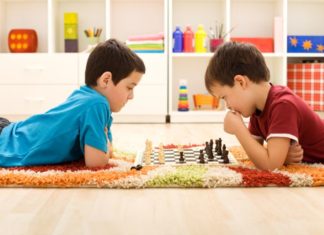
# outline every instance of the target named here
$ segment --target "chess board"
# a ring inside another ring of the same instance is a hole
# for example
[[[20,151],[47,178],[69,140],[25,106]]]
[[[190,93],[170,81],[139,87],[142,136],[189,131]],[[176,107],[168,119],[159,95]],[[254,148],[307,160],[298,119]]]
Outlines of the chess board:
[[[195,147],[185,148],[183,149],[184,157],[184,162],[179,161],[180,157],[180,156],[179,152],[177,148],[168,149],[164,149],[164,160],[166,165],[175,165],[196,164],[203,164],[230,165],[236,165],[238,162],[230,152],[229,153],[228,155],[229,163],[224,163],[224,161],[213,149],[213,153],[214,159],[208,159],[207,155],[204,150],[204,155],[205,163],[200,163],[199,157],[200,151],[200,149],[204,149],[203,145],[200,147]],[[159,154],[159,149],[156,148],[152,151],[151,156],[151,164],[149,165],[160,165],[158,156]],[[144,156],[142,154],[142,165],[146,165],[145,162]]]

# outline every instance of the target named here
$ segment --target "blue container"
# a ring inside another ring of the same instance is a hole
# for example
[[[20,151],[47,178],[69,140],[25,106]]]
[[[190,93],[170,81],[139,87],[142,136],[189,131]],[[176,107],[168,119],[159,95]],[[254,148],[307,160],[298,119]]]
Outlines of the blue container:
[[[180,31],[180,27],[177,26],[175,31],[173,33],[173,52],[182,52],[183,50],[183,34],[181,30]]]
[[[324,53],[324,36],[306,36],[292,35],[288,35],[287,38],[287,48],[288,52],[295,53]]]

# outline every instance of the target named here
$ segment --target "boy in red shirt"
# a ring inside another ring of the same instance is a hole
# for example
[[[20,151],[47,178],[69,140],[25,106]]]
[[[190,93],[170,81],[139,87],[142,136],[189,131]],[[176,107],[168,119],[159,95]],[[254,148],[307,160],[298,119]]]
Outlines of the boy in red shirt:
[[[233,42],[228,42],[219,47],[210,61],[205,76],[205,84],[209,92],[213,95],[225,100],[227,107],[231,110],[226,115],[224,121],[224,130],[229,133],[235,135],[251,160],[258,168],[263,169],[271,170],[279,168],[285,164],[296,163],[301,161],[308,162],[320,162],[324,163],[324,121],[300,98],[291,91],[288,87],[269,84],[270,76],[269,70],[261,53],[253,45]],[[248,129],[244,124],[242,117],[250,117]],[[265,140],[267,143],[267,148],[262,144]]]

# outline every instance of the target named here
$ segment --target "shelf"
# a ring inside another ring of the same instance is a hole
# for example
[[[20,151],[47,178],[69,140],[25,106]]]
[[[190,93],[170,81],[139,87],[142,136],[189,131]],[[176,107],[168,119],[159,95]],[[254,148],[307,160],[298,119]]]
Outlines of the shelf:
[[[2,60],[1,79],[0,83],[14,89],[14,85],[38,85],[40,80],[47,86],[53,84],[65,86],[84,85],[84,70],[89,53],[64,53],[64,12],[78,12],[78,41],[79,52],[84,51],[88,45],[88,40],[84,34],[85,29],[96,27],[102,28],[101,41],[111,38],[116,38],[122,41],[126,41],[131,36],[163,32],[165,36],[165,48],[164,53],[137,53],[145,62],[147,70],[139,86],[135,91],[135,98],[123,112],[116,115],[117,121],[126,122],[142,122],[159,121],[163,122],[166,115],[171,114],[171,122],[223,122],[225,111],[199,111],[177,112],[179,81],[183,79],[187,80],[190,110],[194,110],[192,95],[198,93],[207,93],[204,82],[205,71],[210,59],[215,53],[172,53],[172,33],[177,25],[184,29],[188,24],[196,32],[198,24],[203,24],[206,32],[217,24],[223,24],[224,32],[228,32],[234,26],[233,31],[225,37],[225,41],[229,41],[231,37],[274,37],[275,18],[282,36],[276,37],[277,44],[282,46],[273,53],[263,53],[271,75],[271,82],[275,84],[287,85],[287,63],[292,63],[304,60],[313,60],[324,61],[324,53],[287,53],[287,35],[324,35],[324,28],[320,22],[324,22],[324,0],[168,0],[0,0],[0,42],[0,59]],[[22,55],[9,53],[7,42],[8,32],[14,28],[31,28],[36,30],[38,35],[38,46],[37,55],[30,53]],[[54,77],[58,66],[64,75],[68,66],[72,73],[70,80],[62,75],[58,78]],[[52,57],[60,58],[57,67],[51,64]],[[25,72],[24,66],[34,63]],[[61,69],[63,62],[65,70]],[[282,21],[275,17],[282,17]],[[43,67],[49,68],[43,71]]]

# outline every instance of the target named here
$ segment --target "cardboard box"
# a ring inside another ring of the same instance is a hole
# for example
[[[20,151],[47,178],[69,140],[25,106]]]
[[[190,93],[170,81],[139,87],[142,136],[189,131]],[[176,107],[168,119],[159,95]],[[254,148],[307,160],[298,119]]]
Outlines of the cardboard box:
[[[295,53],[324,53],[324,36],[306,36],[288,35],[287,42],[287,46],[288,52]]]
[[[312,109],[316,111],[324,111],[324,63],[299,63],[295,64],[288,64],[287,79],[288,83],[288,87],[309,104]]]
[[[238,37],[234,37],[230,39],[232,40],[230,41],[235,41],[239,42],[248,43],[254,44],[261,52],[266,52],[270,53],[274,52],[274,42],[273,38],[262,38]]]

